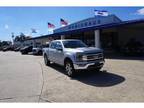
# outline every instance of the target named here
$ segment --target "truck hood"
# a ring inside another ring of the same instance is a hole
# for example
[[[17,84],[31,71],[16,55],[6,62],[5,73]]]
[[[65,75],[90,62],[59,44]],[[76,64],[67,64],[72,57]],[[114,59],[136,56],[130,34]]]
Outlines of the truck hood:
[[[66,48],[65,51],[69,52],[78,53],[78,52],[87,54],[90,53],[96,53],[103,52],[103,50],[99,48],[91,47],[85,47],[81,48],[76,48],[74,49],[70,48]]]

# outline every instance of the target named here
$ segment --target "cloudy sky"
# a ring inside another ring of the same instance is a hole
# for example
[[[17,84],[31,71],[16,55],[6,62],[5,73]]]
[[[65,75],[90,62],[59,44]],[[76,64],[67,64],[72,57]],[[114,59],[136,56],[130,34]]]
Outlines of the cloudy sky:
[[[120,19],[124,20],[128,20],[139,19],[144,18],[144,8],[142,7],[0,7],[0,40],[11,40],[11,35],[12,31],[15,35],[21,34],[19,33],[22,32],[27,35],[31,35],[34,37],[39,36],[43,34],[47,34],[49,33],[47,25],[47,22],[51,22],[52,23],[58,28],[60,27],[60,18],[62,18],[66,20],[70,23],[84,19],[90,17],[94,16],[94,10],[106,10],[110,13],[108,14],[113,14],[117,15]],[[37,30],[37,33],[33,34],[31,34],[31,28],[33,28]]]

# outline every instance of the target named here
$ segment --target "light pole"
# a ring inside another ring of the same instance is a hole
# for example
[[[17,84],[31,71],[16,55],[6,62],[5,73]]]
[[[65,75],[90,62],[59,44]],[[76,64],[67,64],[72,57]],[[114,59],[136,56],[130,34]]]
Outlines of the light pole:
[[[12,44],[14,45],[14,33],[12,31],[11,35],[12,33],[12,42],[13,40]]]

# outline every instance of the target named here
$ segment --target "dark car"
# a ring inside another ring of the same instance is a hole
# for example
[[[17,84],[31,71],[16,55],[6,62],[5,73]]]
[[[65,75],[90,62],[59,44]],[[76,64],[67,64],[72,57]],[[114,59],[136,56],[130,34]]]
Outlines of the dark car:
[[[2,49],[4,48],[0,47],[0,51],[4,50]]]
[[[3,47],[2,51],[5,51],[3,52],[8,51],[13,51],[14,50],[13,46],[5,46],[7,47]]]
[[[27,53],[32,52],[33,46],[27,46],[25,47],[20,49],[21,54],[29,54]]]
[[[8,50],[8,47],[3,47],[2,50],[4,52]]]
[[[42,45],[42,48],[48,48],[49,47],[49,43],[45,43],[47,44]]]
[[[14,50],[15,52],[20,51],[21,47],[16,47]]]

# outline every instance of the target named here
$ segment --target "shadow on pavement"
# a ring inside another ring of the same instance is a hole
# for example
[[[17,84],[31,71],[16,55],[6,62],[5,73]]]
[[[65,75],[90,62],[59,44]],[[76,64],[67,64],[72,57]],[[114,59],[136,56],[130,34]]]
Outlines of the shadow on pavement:
[[[121,83],[125,81],[125,78],[124,77],[110,72],[104,71],[98,71],[100,72],[92,71],[79,71],[81,72],[77,72],[76,76],[73,78],[70,79],[73,80],[77,80],[85,84],[98,87],[107,87],[116,85]],[[51,65],[50,67],[54,69],[59,72],[61,72],[61,73],[66,75],[66,74],[63,67],[56,65]]]
[[[96,72],[86,71],[88,72],[82,73],[74,78],[74,79],[86,84],[93,86],[100,87],[107,87],[116,85],[121,83],[125,81],[125,78],[122,76],[112,73],[106,71],[102,71]]]

